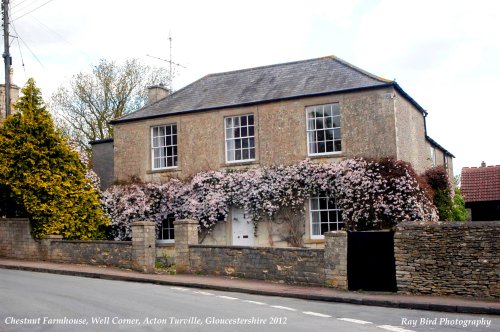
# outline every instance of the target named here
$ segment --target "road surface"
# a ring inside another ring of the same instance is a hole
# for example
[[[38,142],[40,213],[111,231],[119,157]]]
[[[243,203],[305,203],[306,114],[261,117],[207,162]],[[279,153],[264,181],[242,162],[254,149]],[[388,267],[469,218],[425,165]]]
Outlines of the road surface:
[[[117,281],[104,280],[42,273],[0,269],[0,331],[180,331],[379,331],[500,331],[500,320],[499,316],[457,314],[323,302],[206,290]]]

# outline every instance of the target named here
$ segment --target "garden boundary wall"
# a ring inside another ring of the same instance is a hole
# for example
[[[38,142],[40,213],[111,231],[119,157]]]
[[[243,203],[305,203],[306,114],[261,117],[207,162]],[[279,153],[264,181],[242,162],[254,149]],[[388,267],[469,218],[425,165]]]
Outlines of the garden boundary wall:
[[[413,222],[403,223],[397,226],[394,239],[397,283],[398,292],[406,294],[452,295],[482,298],[500,298],[500,221],[492,222],[442,222],[434,224]]]
[[[197,221],[191,220],[174,221],[176,240],[176,265],[178,273],[189,273],[231,276],[242,278],[259,279],[284,283],[330,286],[342,289],[347,289],[347,233],[343,231],[325,233],[325,249],[289,248],[204,245],[198,244]]]
[[[19,218],[0,218],[0,257],[31,260],[42,260],[55,262],[91,264],[112,266],[132,269],[153,274],[155,266],[155,224],[147,221],[140,221],[132,223],[132,241],[71,241],[63,240],[61,235],[48,235],[39,240],[33,238],[31,234],[31,227],[29,219]]]
[[[394,237],[394,248],[398,293],[464,296],[480,298],[500,298],[500,225],[500,221],[459,223],[455,222],[426,223],[410,222],[397,225]],[[348,290],[347,257],[347,233],[343,231],[325,233],[325,249],[224,246],[198,244],[198,222],[193,220],[179,220],[174,222],[175,232],[175,260],[177,273],[195,273],[267,280],[277,282],[327,286]],[[0,219],[0,257],[72,263],[96,264],[123,267],[151,273],[155,266],[155,223],[144,221],[134,222],[132,226],[132,241],[66,241],[57,235],[49,235],[38,241],[32,238],[29,219]]]
[[[500,298],[500,255],[500,222],[450,222],[430,223],[409,222],[398,225],[394,234],[394,248],[397,288],[399,293],[462,296],[481,298]],[[319,249],[252,247],[205,245],[198,245],[197,221],[183,220],[174,222],[176,238],[176,257],[177,271],[181,273],[196,273],[257,279],[279,282],[327,286],[348,290],[347,263],[347,233],[342,231],[325,233],[325,250]]]

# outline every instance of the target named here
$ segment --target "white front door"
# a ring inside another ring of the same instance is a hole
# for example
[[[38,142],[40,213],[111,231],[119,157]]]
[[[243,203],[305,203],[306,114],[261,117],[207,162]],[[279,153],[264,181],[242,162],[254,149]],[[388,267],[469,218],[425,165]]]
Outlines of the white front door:
[[[250,217],[250,215],[240,208],[232,207],[232,223],[233,241],[233,245],[248,246],[254,246],[254,229],[253,222]]]

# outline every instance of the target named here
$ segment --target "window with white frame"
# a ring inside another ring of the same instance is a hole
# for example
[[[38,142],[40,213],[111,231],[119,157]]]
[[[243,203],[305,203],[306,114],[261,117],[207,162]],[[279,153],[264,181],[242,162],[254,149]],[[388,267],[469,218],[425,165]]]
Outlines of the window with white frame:
[[[337,206],[334,198],[323,195],[310,198],[309,202],[310,218],[310,231],[311,239],[324,239],[324,232],[340,230],[343,228],[344,224],[342,220],[342,211]]]
[[[430,147],[431,158],[432,166],[433,167],[435,167],[437,165],[436,160],[436,154],[435,149],[434,147]]]
[[[157,242],[164,243],[171,243],[175,242],[174,229],[174,224],[173,226],[174,219],[175,221],[174,215],[168,215],[162,222],[158,230],[157,237]]]
[[[169,124],[171,125],[156,126],[151,128],[152,152],[152,169],[155,170],[173,168],[178,166],[177,137],[177,124]]]
[[[338,153],[342,151],[340,113],[340,107],[338,103],[333,104],[319,105],[306,107],[307,130],[308,155],[318,155]]]
[[[224,119],[225,127],[225,140],[226,162],[251,161],[255,160],[255,149],[254,116],[253,114],[239,116],[227,117]]]

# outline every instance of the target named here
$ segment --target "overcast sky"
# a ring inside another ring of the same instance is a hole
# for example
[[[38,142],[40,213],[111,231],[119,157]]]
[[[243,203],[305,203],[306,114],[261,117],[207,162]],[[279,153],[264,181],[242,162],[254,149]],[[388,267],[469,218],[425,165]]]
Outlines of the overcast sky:
[[[483,160],[489,165],[500,165],[500,109],[497,97],[500,93],[500,1],[411,1],[391,0],[369,1],[317,1],[313,0],[303,1],[242,1],[80,0],[11,0],[12,35],[18,35],[11,47],[16,84],[23,85],[28,77],[34,77],[46,99],[77,72],[90,69],[101,58],[120,61],[129,58],[138,58],[149,65],[168,66],[165,62],[149,58],[146,54],[169,59],[169,32],[172,37],[172,59],[187,68],[179,68],[174,84],[176,90],[207,74],[331,55],[337,56],[376,75],[396,80],[404,90],[429,112],[427,123],[429,135],[456,156],[453,169],[457,175],[463,166],[479,166]]]

